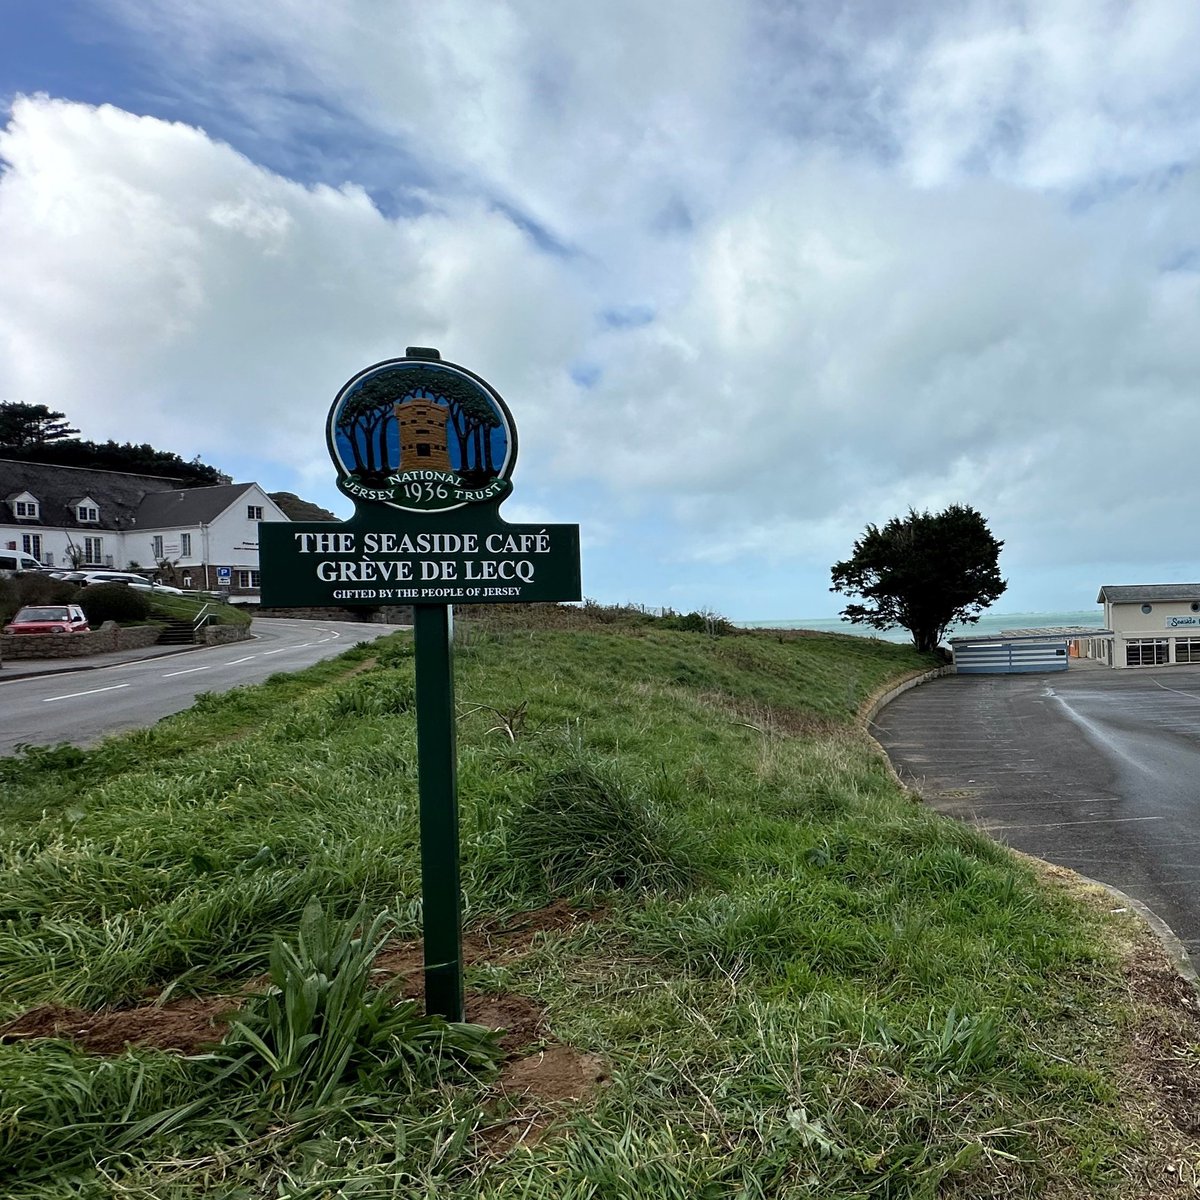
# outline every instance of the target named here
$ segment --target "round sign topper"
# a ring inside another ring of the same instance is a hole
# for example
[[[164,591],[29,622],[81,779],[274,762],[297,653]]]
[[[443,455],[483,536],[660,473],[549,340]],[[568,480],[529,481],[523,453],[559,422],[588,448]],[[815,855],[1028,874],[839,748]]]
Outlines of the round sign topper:
[[[516,430],[504,400],[487,382],[460,366],[442,361],[436,350],[409,347],[405,357],[380,362],[359,372],[341,388],[328,415],[327,434],[328,448],[338,472],[337,487],[358,502],[380,503],[409,512],[442,512],[473,504],[497,504],[510,492],[517,447]]]

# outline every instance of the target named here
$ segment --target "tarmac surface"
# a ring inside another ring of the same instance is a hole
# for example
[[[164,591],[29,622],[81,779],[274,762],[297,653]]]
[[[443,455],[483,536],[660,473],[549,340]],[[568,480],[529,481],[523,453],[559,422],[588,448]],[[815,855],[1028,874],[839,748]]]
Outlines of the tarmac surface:
[[[234,687],[257,683],[277,672],[298,670],[348,650],[355,645],[393,633],[402,627],[370,623],[319,621],[277,618],[254,618],[250,639],[216,646],[158,647],[86,656],[67,660],[7,660],[0,669],[0,755],[19,753],[25,745],[92,745],[111,733],[150,726],[163,717],[189,707],[201,692],[222,692]]]
[[[1042,675],[945,676],[906,692],[878,713],[871,728],[906,784],[937,810],[972,823],[1008,845],[1120,889],[1148,907],[1171,926],[1192,958],[1200,957],[1200,666],[1115,670],[1090,662],[1073,663],[1067,672]]]

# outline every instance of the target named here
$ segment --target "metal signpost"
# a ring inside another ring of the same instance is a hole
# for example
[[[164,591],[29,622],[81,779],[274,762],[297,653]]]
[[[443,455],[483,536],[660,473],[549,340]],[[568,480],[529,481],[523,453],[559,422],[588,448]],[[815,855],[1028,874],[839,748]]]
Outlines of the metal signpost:
[[[473,604],[580,600],[578,525],[509,525],[497,510],[510,493],[517,448],[516,429],[504,400],[485,381],[460,366],[442,361],[437,350],[409,347],[404,358],[383,361],[359,372],[338,392],[325,431],[340,490],[355,501],[355,515],[346,522],[263,523],[260,527],[261,604],[265,607],[371,607],[412,604],[414,612],[418,762],[426,1009],[451,1021],[463,1019],[463,987],[451,608],[455,600]]]

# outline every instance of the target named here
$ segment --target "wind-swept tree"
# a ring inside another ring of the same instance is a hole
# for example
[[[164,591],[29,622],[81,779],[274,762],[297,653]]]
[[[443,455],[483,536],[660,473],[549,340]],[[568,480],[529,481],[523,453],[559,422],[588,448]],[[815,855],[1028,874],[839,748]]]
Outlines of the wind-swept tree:
[[[468,431],[469,442],[473,449],[473,470],[482,478],[494,477],[496,469],[493,461],[492,444],[492,431],[500,426],[500,420],[491,403],[483,395],[475,394],[467,398],[463,405],[465,426]]]
[[[356,472],[368,475],[381,475],[391,468],[387,452],[387,427],[393,416],[393,405],[399,397],[397,383],[385,373],[367,380],[350,395],[343,405],[337,419],[337,428],[342,432],[350,446]]]
[[[982,514],[968,506],[955,504],[936,514],[911,510],[906,518],[893,518],[881,529],[871,524],[854,546],[850,558],[832,566],[832,591],[864,598],[865,604],[850,604],[841,612],[848,620],[882,630],[899,627],[908,629],[918,650],[933,651],[951,625],[977,623],[980,613],[1007,589],[998,569],[998,556],[1003,543],[993,537]]]
[[[80,431],[70,426],[64,413],[50,410],[46,405],[34,405],[16,402],[0,402],[0,451],[35,449],[76,435]]]

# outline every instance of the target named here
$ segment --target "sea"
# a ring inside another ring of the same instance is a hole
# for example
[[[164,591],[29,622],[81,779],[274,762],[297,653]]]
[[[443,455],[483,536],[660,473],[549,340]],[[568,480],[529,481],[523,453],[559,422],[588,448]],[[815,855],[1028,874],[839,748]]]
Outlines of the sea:
[[[1103,612],[1097,608],[1079,611],[1039,612],[989,612],[982,615],[977,623],[953,627],[948,631],[945,641],[954,636],[995,634],[1016,629],[1040,629],[1056,627],[1075,627],[1102,628]],[[884,631],[877,631],[867,626],[852,624],[840,618],[829,618],[796,618],[777,620],[740,620],[732,623],[743,628],[766,628],[805,629],[870,637],[901,643],[911,641],[909,631],[900,628]]]

